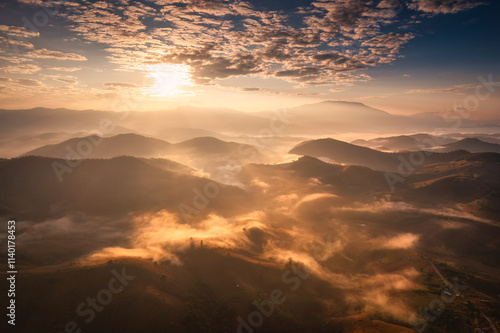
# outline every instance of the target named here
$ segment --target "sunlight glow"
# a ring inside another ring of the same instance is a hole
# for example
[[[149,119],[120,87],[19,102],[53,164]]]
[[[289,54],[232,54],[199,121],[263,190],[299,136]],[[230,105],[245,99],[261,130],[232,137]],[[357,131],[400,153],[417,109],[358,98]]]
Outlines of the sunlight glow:
[[[152,65],[147,67],[149,72],[147,75],[148,79],[152,81],[150,84],[150,89],[148,89],[148,93],[153,96],[164,96],[182,93],[184,92],[183,88],[192,85],[190,67],[186,65],[178,64],[163,64],[159,65]]]

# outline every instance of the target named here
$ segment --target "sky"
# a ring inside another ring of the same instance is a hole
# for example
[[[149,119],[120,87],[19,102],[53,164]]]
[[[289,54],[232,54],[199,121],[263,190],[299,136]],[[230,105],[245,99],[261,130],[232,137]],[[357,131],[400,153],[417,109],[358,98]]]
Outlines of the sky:
[[[471,118],[499,118],[500,78],[499,1],[443,0],[314,0],[266,0],[238,1],[227,0],[73,1],[10,0],[0,3],[0,108],[15,109],[38,107],[138,111],[168,109],[187,105],[211,108],[226,108],[245,111],[272,110],[331,100],[360,102],[392,113],[409,114],[428,112],[440,113],[477,103]]]

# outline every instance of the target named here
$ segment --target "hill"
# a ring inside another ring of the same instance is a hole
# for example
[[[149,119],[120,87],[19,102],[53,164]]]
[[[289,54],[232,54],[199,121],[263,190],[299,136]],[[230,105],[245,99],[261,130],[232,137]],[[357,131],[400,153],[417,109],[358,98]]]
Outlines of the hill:
[[[457,150],[464,150],[468,151],[472,153],[478,153],[489,152],[500,153],[500,144],[485,142],[479,139],[475,138],[466,138],[459,141],[447,144],[444,145],[444,148],[437,150],[443,152],[447,152]]]
[[[336,101],[326,101],[320,103],[310,104],[288,109],[260,112],[242,112],[226,109],[202,108],[187,106],[175,109],[145,112],[114,112],[106,111],[36,108],[24,110],[0,110],[0,156],[7,157],[17,156],[27,150],[75,137],[95,134],[103,136],[132,133],[177,142],[188,140],[197,137],[213,137],[226,140],[230,137],[293,136],[328,136],[344,133],[396,133],[425,131],[431,128],[440,128],[449,125],[440,117],[425,117],[394,115],[360,103]],[[462,128],[474,128],[485,122],[467,119],[463,121]],[[19,149],[11,146],[10,142],[19,142]],[[51,133],[56,135],[52,139],[43,137]],[[25,133],[32,133],[28,138]]]
[[[95,135],[78,138],[73,138],[56,144],[44,146],[25,153],[23,156],[41,156],[55,158],[78,159],[89,157],[96,158],[108,158],[120,156],[149,157],[158,157],[166,155],[172,144],[158,139],[145,137],[137,134],[120,134],[112,137],[102,137]]]
[[[373,169],[380,170],[396,170],[398,166],[398,161],[394,155],[340,141],[334,139],[329,138],[325,139],[313,140],[304,142],[296,146],[289,152],[290,154],[305,155],[321,158],[328,158],[332,163],[357,165],[366,166]]]
[[[425,149],[429,149],[438,145],[457,141],[449,137],[443,136],[436,136],[423,133],[419,133],[419,134],[383,137],[366,140],[359,139],[351,142],[353,144],[363,146],[377,150],[393,152],[408,151],[416,151]]]
[[[83,158],[109,158],[121,156],[148,157],[146,158],[174,155],[193,155],[193,157],[198,157],[214,154],[243,157],[241,151],[254,150],[258,156],[257,149],[252,146],[233,142],[227,142],[211,137],[203,137],[195,138],[174,144],[158,139],[135,134],[121,134],[116,136],[106,137],[102,137],[95,135],[79,138],[73,138],[56,144],[44,146],[25,153],[21,156],[42,156],[56,158],[76,159]]]
[[[225,186],[208,179],[197,177],[187,174],[168,170],[168,163],[178,169],[178,163],[151,161],[130,157],[121,157],[110,159],[99,159],[83,160],[68,167],[67,160],[30,156],[7,160],[0,160],[0,216],[9,216],[18,218],[41,219],[51,217],[60,217],[68,214],[83,213],[93,215],[121,215],[133,212],[143,212],[169,209],[179,213],[179,204],[185,204],[192,207],[196,189],[202,192],[207,184],[212,183],[217,187],[220,193],[209,202],[209,207],[204,213],[217,209],[221,215],[244,208],[235,204],[241,200],[250,200],[245,191],[231,186]]]
[[[438,163],[444,163],[462,160],[473,156],[473,154],[464,150],[452,150],[448,152],[420,151],[409,151],[398,153],[390,153],[359,146],[330,138],[325,139],[311,140],[296,145],[289,153],[299,155],[316,157],[321,159],[325,159],[329,162],[339,164],[364,166],[376,170],[396,172],[401,173],[401,170],[411,170],[411,174],[423,165],[428,165]]]

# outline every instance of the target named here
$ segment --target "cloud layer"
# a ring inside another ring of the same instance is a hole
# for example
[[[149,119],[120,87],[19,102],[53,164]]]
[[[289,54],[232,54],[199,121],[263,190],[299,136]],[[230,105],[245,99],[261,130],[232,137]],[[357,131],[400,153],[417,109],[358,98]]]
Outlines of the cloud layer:
[[[387,27],[402,28],[401,11],[410,9],[426,13],[453,13],[475,7],[480,3],[463,0],[436,1],[432,0],[415,0],[406,6],[400,1],[319,0],[309,2],[302,7],[275,9],[264,8],[249,1],[165,0],[143,3],[125,0],[118,2],[54,2],[64,9],[59,14],[67,20],[68,28],[79,35],[82,40],[107,45],[108,60],[123,70],[148,71],[150,65],[165,64],[182,64],[190,67],[193,80],[200,84],[213,84],[216,80],[237,76],[257,75],[278,78],[303,85],[335,85],[366,80],[367,76],[353,73],[361,70],[395,61],[400,55],[401,48],[415,36],[410,32],[385,32]],[[85,57],[77,54],[43,49],[31,51],[31,57],[84,61]],[[1,25],[0,31],[24,37],[35,37],[36,33],[21,27]]]
[[[56,14],[50,15],[47,27],[31,30],[29,25],[0,25],[0,45],[5,49],[0,55],[3,72],[14,75],[34,75],[29,79],[39,79],[38,75],[47,75],[46,70],[65,71],[77,71],[81,68],[70,65],[63,67],[53,61],[72,64],[77,61],[98,72],[105,70],[134,73],[134,82],[121,82],[115,78],[90,86],[82,80],[83,72],[78,73],[72,92],[93,97],[109,96],[110,90],[129,89],[150,97],[155,96],[147,80],[160,69],[173,67],[186,68],[186,86],[201,85],[214,85],[246,92],[257,92],[278,95],[308,96],[343,91],[357,83],[371,80],[369,69],[394,62],[403,56],[402,51],[411,40],[421,37],[416,26],[425,18],[439,14],[453,14],[480,6],[482,2],[463,0],[412,0],[408,1],[394,0],[311,0],[298,3],[225,0],[155,0],[146,2],[125,0],[95,2],[84,0],[66,1],[54,0],[47,6],[57,8]],[[276,79],[280,88],[259,85],[260,81],[237,84],[227,79],[240,78]],[[21,10],[28,7],[39,8],[42,1],[20,1]],[[44,92],[51,96],[59,95],[58,86],[52,86],[49,81]],[[7,85],[3,91],[14,94],[17,90]],[[45,43],[46,39],[58,38],[57,42]],[[295,93],[293,88],[306,88]]]

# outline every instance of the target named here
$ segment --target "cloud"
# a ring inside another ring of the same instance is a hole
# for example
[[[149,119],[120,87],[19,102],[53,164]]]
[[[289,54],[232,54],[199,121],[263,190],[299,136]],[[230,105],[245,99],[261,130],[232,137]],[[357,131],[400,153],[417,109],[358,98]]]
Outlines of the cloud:
[[[409,6],[410,8],[428,13],[435,14],[451,14],[470,9],[485,4],[485,3],[480,1],[462,0],[414,0]]]
[[[404,270],[398,271],[393,273],[379,274],[360,279],[358,283],[364,291],[361,295],[352,296],[354,301],[360,301],[365,304],[364,311],[368,312],[379,311],[381,310],[392,315],[396,318],[404,322],[408,322],[411,312],[406,300],[400,299],[397,295],[398,292],[404,291],[425,290],[426,288],[413,281],[420,274],[413,268],[409,268]]]
[[[289,77],[300,78],[304,78],[309,81],[309,78],[314,77],[320,73],[320,68],[314,67],[300,67],[298,68],[279,71],[278,71],[274,74],[278,77]]]
[[[166,211],[161,211],[154,214],[140,216],[135,218],[133,224],[134,230],[130,238],[131,242],[130,247],[112,247],[104,248],[91,254],[89,258],[91,260],[106,257],[126,256],[151,257],[156,260],[169,259],[177,264],[181,264],[175,253],[188,249],[195,242],[203,241],[206,246],[232,249],[247,248],[250,242],[244,232],[244,228],[264,227],[261,223],[251,220],[240,220],[230,221],[222,217],[212,214],[206,219],[194,225],[182,224],[177,216]]]
[[[105,246],[122,245],[130,232],[129,226],[129,222],[122,219],[111,219],[91,217],[82,215],[76,215],[74,216],[67,216],[56,219],[51,219],[36,223],[28,221],[19,222],[16,228],[19,231],[17,236],[20,242],[19,246],[22,250],[23,256],[34,262],[41,263],[52,263],[75,259],[92,251],[96,251]]]
[[[19,57],[5,56],[0,56],[0,60],[10,63],[19,64],[23,63],[23,62],[27,60]]]
[[[362,1],[341,0],[337,1],[327,1],[321,0],[313,3],[313,5],[326,11],[326,15],[322,19],[321,23],[325,25],[330,25],[328,31],[336,33],[342,30],[352,30],[361,19],[365,11],[365,7]]]
[[[170,0],[155,0],[154,5],[137,3],[124,7],[114,3],[92,5],[87,3],[69,7],[65,13],[61,13],[70,23],[68,28],[85,40],[108,45],[109,61],[118,66],[118,70],[150,72],[148,65],[180,64],[190,66],[193,82],[200,84],[213,84],[220,80],[237,76],[252,76],[275,77],[286,81],[299,83],[304,86],[338,84],[342,78],[338,73],[355,72],[380,64],[394,62],[401,47],[410,40],[404,33],[379,39],[376,45],[374,37],[382,34],[381,25],[394,21],[399,3],[385,1],[376,7],[362,1],[342,0],[334,1],[316,1],[307,6],[283,10],[270,10],[259,8],[246,1]],[[354,83],[358,78],[364,80],[364,76],[350,75],[349,82]],[[363,45],[370,38],[372,43]],[[156,22],[153,26],[146,22]]]
[[[330,88],[329,91],[334,93],[346,91],[346,89],[344,88]]]
[[[396,33],[392,32],[385,34],[379,35],[368,40],[362,43],[363,46],[367,46],[374,47],[370,49],[373,53],[384,54],[396,54],[400,52],[401,46],[405,44],[410,40],[414,38],[414,35],[410,33]]]
[[[42,85],[40,81],[32,79],[17,79],[12,81],[20,85],[29,86],[40,86]]]
[[[72,72],[77,71],[83,69],[79,67],[49,67],[48,70],[61,71],[68,72]]]
[[[422,89],[416,89],[407,91],[406,93],[411,94],[428,94],[449,93],[462,93],[465,91],[476,88],[478,84],[465,84],[463,85],[455,85],[451,87],[444,88]]]
[[[262,88],[256,87],[245,87],[241,88],[241,91],[251,92],[255,92],[262,91]]]
[[[28,49],[32,49],[34,48],[33,44],[32,44],[28,42],[16,39],[8,38],[0,36],[0,43],[6,44],[10,44],[14,46],[21,46]]]
[[[299,200],[295,205],[294,209],[296,209],[300,207],[301,205],[318,200],[319,199],[329,198],[332,199],[338,198],[338,196],[330,193],[315,193],[306,196]]]
[[[58,51],[53,51],[42,48],[44,49],[40,49],[30,52],[30,56],[34,58],[50,58],[60,60],[86,61],[87,59],[86,57],[73,53],[66,53]]]
[[[392,9],[394,9],[402,6],[402,1],[400,0],[383,0],[378,3],[377,8]]]
[[[6,33],[6,34],[18,37],[25,38],[39,37],[39,32],[37,32],[27,29],[23,27],[15,26],[0,25],[0,32]]]
[[[345,62],[349,59],[337,53],[328,53],[322,52],[320,53],[315,55],[312,57],[316,60],[321,61],[331,62],[336,65],[345,63]]]
[[[134,88],[139,87],[135,84],[129,83],[118,83],[113,82],[109,83],[105,83],[104,86],[107,87],[124,88]]]
[[[420,236],[409,233],[405,234],[402,234],[386,240],[383,245],[385,248],[392,249],[406,249],[413,248],[416,244],[418,241],[419,237]]]
[[[45,5],[44,0],[19,0],[17,1],[24,4],[28,4],[40,6]]]
[[[316,92],[310,92],[290,91],[276,90],[260,88],[261,87],[243,87],[235,88],[225,86],[226,89],[233,89],[246,92],[258,92],[263,93],[269,95],[295,96],[314,96],[319,95],[322,93]]]
[[[65,75],[43,75],[50,78],[56,81],[68,84],[73,84],[77,83],[77,79],[75,76]]]
[[[118,2],[100,2],[92,3],[79,1],[67,6],[59,15],[68,22],[68,29],[77,35],[79,40],[106,45],[107,58],[110,63],[117,66],[116,70],[151,74],[153,65],[182,65],[188,67],[193,82],[202,85],[214,85],[227,78],[242,76],[272,77],[297,84],[301,87],[325,85],[351,85],[369,78],[362,70],[393,62],[400,58],[401,49],[415,37],[412,33],[405,31],[411,28],[415,18],[407,22],[398,16],[403,3],[398,0],[385,0],[376,2],[355,0],[314,0],[300,7],[286,6],[272,10],[257,6],[248,1],[218,0],[155,0],[147,3],[134,2],[124,6]],[[412,8],[426,12],[455,12],[474,6],[469,2],[462,0],[433,1],[415,0],[411,4]],[[43,49],[32,51],[31,57],[86,61],[85,56]],[[387,32],[387,25],[394,25],[400,32]]]
[[[455,207],[424,208],[418,207],[405,202],[397,202],[384,200],[381,200],[370,203],[355,203],[348,207],[343,207],[338,210],[338,212],[365,212],[371,214],[380,214],[394,212],[403,213],[403,212],[419,214],[423,215],[450,218],[456,218],[467,219],[472,221],[485,223],[488,224],[492,222],[488,219],[479,217],[467,212],[459,205]]]
[[[23,65],[18,65],[8,66],[2,69],[4,72],[14,74],[32,74],[37,72],[41,70],[41,67],[31,64],[21,64]]]
[[[463,94],[467,91],[475,90],[479,85],[476,83],[472,83],[470,84],[466,84],[456,85],[449,87],[440,88],[420,89],[415,89],[404,92],[410,94],[429,94],[446,93],[450,93]],[[488,82],[484,82],[483,86],[488,87],[495,87],[500,86],[500,82],[496,81],[492,81]]]
[[[274,201],[286,205],[286,215],[274,211],[267,213],[260,211],[228,218],[213,214],[197,222],[186,224],[175,214],[165,210],[127,218],[97,218],[83,215],[66,217],[39,222],[19,222],[20,253],[31,262],[42,263],[51,263],[67,261],[88,263],[122,257],[152,258],[156,260],[169,260],[176,265],[183,265],[182,258],[189,254],[189,249],[203,246],[207,248],[226,249],[232,253],[245,254],[239,257],[255,263],[268,260],[281,267],[292,257],[293,262],[305,265],[312,275],[329,283],[337,289],[335,301],[345,301],[354,308],[370,312],[389,313],[404,321],[409,317],[411,310],[401,293],[426,289],[418,284],[420,273],[412,267],[411,261],[402,260],[399,264],[384,271],[384,265],[374,265],[372,258],[379,258],[381,249],[389,249],[392,256],[409,253],[401,250],[413,248],[419,237],[410,233],[397,234],[391,237],[372,238],[355,227],[353,221],[326,219],[329,223],[321,223],[318,217],[337,209],[325,204],[324,200],[338,200],[333,194],[317,192],[300,196],[294,193],[282,195]],[[383,213],[386,209],[407,209],[407,205],[395,203],[385,203],[380,206]],[[272,189],[270,185],[260,179],[252,178],[250,182],[260,189]],[[353,262],[355,269],[351,270],[344,265],[338,266],[338,261]],[[291,209],[294,205],[302,211],[300,217],[296,216],[297,210]],[[388,230],[384,224],[384,234]]]
[[[33,79],[27,79],[23,78],[17,79],[13,79],[4,77],[0,77],[0,82],[4,83],[8,83],[20,85],[25,86],[31,86],[33,87],[38,86],[42,86],[42,84],[40,81]]]

